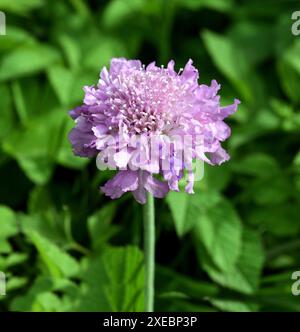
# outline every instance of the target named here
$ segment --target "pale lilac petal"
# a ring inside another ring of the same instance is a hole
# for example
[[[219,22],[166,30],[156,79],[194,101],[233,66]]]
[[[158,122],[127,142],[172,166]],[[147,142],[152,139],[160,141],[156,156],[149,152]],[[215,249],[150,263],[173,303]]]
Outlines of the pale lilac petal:
[[[138,187],[138,174],[137,172],[127,171],[119,171],[116,176],[112,179],[106,182],[104,186],[101,187],[102,192],[103,192],[108,196],[114,199],[121,197],[125,192],[132,191],[136,190]]]
[[[177,74],[174,69],[175,64],[174,60],[170,60],[167,66],[168,73],[172,76],[176,76]]]
[[[145,185],[145,189],[151,193],[154,197],[161,198],[165,197],[168,192],[169,192],[169,188],[166,182],[162,182],[150,175],[147,179]]]
[[[220,141],[224,141],[225,140],[229,137],[231,133],[231,129],[230,128],[225,122],[221,121],[216,121],[212,126],[212,132],[215,138],[216,138]]]
[[[229,154],[221,147],[219,147],[219,149],[215,152],[209,155],[212,157],[210,158],[212,163],[216,165],[219,165],[226,161],[228,161],[230,158]]]
[[[97,90],[92,86],[84,86],[83,91],[84,89],[85,95],[84,100],[84,104],[88,105],[92,105],[97,104],[98,100],[97,95]]]
[[[190,58],[189,60],[185,66],[183,71],[180,77],[182,78],[183,83],[195,86],[197,86],[197,83],[199,76],[198,70],[192,65],[193,62]]]
[[[96,137],[99,137],[107,133],[108,131],[108,127],[104,124],[100,124],[92,128],[92,130]]]
[[[240,103],[241,102],[237,99],[234,99],[234,103],[231,105],[230,105],[223,107],[220,108],[220,113],[222,116],[222,118],[224,118],[236,112],[237,108]]]
[[[103,67],[103,68],[100,73],[100,79],[107,84],[111,83],[110,82],[110,76],[108,71],[106,67]]]
[[[140,69],[142,66],[141,62],[138,60],[128,60],[124,58],[115,58],[111,60],[110,69],[110,74],[115,77],[116,76],[123,70],[126,69]]]
[[[152,71],[157,69],[159,67],[156,66],[156,62],[154,61],[149,64],[148,65],[146,68],[147,71]]]
[[[73,128],[70,132],[68,136],[69,140],[72,145],[74,154],[75,154],[82,157],[92,157],[96,155],[97,151],[94,145],[95,145],[95,140],[94,136],[90,133],[83,132],[77,129],[78,128]]]
[[[194,173],[191,171],[189,171],[188,174],[188,183],[185,188],[185,191],[190,194],[194,194]]]
[[[138,189],[132,192],[134,197],[138,203],[143,204],[145,204],[147,200],[147,195],[146,195],[147,193],[145,188],[143,187],[139,187]]]

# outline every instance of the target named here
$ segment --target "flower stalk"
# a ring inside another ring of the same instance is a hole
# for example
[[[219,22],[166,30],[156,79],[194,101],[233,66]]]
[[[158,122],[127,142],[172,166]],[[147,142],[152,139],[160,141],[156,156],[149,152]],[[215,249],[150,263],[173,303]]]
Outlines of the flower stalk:
[[[155,218],[154,197],[149,192],[147,195],[147,201],[143,207],[144,235],[144,245],[145,267],[145,312],[154,312],[154,300],[155,266]]]

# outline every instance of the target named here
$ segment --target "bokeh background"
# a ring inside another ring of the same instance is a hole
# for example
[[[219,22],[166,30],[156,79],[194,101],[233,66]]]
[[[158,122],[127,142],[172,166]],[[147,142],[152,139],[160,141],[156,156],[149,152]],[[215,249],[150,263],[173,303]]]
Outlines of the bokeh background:
[[[300,9],[298,1],[260,0],[114,0],[110,1],[56,0],[0,0],[0,10],[6,14],[7,35],[0,37],[0,268],[7,275],[7,296],[0,296],[0,311],[142,311],[144,270],[142,247],[142,209],[129,194],[116,201],[109,201],[98,189],[112,174],[98,171],[94,161],[73,156],[67,135],[73,124],[67,113],[73,107],[80,104],[83,98],[82,86],[96,84],[101,66],[108,65],[111,57],[139,58],[146,64],[154,60],[165,65],[169,59],[174,59],[178,70],[191,57],[199,70],[201,82],[208,84],[215,78],[222,86],[222,104],[230,104],[235,96],[242,101],[237,113],[228,120],[233,135],[225,145],[231,156],[231,161],[219,167],[206,166],[204,179],[196,184],[196,195],[172,193],[164,200],[156,200],[157,245],[156,296],[156,310],[169,311],[300,311],[300,298],[292,295],[292,272],[300,269],[300,146],[300,37],[292,34],[292,12]]]

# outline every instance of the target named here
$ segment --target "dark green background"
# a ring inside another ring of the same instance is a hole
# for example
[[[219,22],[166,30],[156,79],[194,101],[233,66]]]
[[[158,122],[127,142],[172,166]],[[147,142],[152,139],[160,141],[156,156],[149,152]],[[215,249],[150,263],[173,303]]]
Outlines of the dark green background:
[[[199,70],[201,82],[209,84],[211,79],[217,79],[222,86],[222,105],[231,104],[235,96],[242,101],[237,113],[228,120],[232,130],[232,136],[225,145],[232,159],[220,167],[205,167],[205,178],[196,185],[196,195],[172,193],[165,199],[156,201],[157,246],[156,311],[300,311],[300,298],[292,295],[292,272],[300,269],[300,150],[300,36],[291,34],[292,12],[300,9],[298,1],[146,0],[87,1],[80,0],[0,0],[0,9],[7,14],[7,36],[0,36],[0,202],[0,270],[7,274],[7,296],[0,296],[0,310],[43,311],[143,311],[143,265],[141,208],[129,194],[116,201],[111,201],[97,190],[113,174],[98,171],[94,162],[73,156],[66,134],[74,124],[67,114],[68,110],[82,102],[83,95],[82,86],[96,83],[101,67],[108,64],[112,57],[140,58],[145,64],[156,59],[158,64],[166,64],[169,59],[174,59],[178,70],[191,57]]]

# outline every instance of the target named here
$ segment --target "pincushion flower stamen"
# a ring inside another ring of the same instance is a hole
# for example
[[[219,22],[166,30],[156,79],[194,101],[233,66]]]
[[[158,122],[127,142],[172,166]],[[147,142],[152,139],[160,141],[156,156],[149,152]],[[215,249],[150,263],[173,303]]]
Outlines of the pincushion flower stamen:
[[[145,67],[139,60],[128,60],[120,58],[111,60],[110,69],[103,67],[98,84],[84,87],[85,94],[84,103],[70,112],[76,124],[69,136],[75,154],[85,157],[97,156],[97,165],[99,169],[108,168],[117,170],[116,176],[100,187],[103,193],[113,199],[117,199],[127,192],[131,192],[139,203],[146,204],[144,216],[145,222],[145,240],[146,278],[148,284],[145,289],[146,295],[146,311],[153,311],[153,293],[154,249],[154,208],[153,197],[162,198],[171,190],[178,191],[180,181],[187,172],[188,181],[184,190],[190,194],[194,193],[195,173],[192,166],[194,159],[214,165],[219,165],[230,158],[220,144],[230,136],[230,128],[223,120],[236,111],[239,102],[236,98],[230,106],[221,107],[218,93],[220,86],[214,79],[209,86],[198,83],[198,71],[192,64],[192,60],[188,61],[184,68],[177,73],[174,69],[174,60],[170,61],[166,68],[156,66],[154,62]]]

